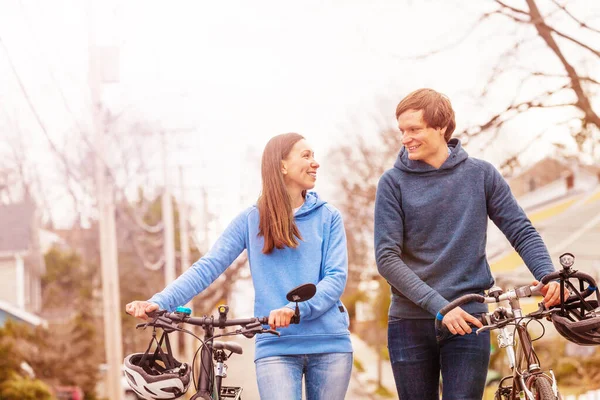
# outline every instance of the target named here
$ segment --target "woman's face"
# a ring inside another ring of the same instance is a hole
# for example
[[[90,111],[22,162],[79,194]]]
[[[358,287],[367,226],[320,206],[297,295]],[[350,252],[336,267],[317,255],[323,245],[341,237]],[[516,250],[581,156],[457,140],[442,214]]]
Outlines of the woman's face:
[[[316,180],[317,170],[320,166],[314,158],[314,153],[311,147],[306,140],[302,139],[295,143],[292,149],[286,158],[281,162],[284,181],[288,190],[308,190],[314,188]]]

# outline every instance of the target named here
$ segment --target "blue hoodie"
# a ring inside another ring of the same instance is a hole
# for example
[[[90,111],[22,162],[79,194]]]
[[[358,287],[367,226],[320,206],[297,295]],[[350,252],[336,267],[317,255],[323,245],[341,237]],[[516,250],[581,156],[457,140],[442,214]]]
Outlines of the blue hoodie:
[[[256,336],[255,360],[269,356],[339,352],[352,352],[349,330],[349,319],[347,311],[340,300],[345,287],[347,276],[347,256],[345,232],[341,215],[337,209],[318,198],[316,193],[308,192],[302,207],[295,213],[295,221],[303,239],[296,248],[275,249],[268,256],[262,253],[264,237],[258,235],[259,215],[256,205],[246,209],[233,220],[209,252],[176,280],[148,301],[159,304],[161,309],[173,310],[178,306],[183,305],[205,289],[246,249],[255,291],[254,314],[259,317],[268,316],[271,311],[285,306],[295,309],[295,303],[287,303],[286,296],[288,291],[303,283],[313,283],[317,285],[317,291],[314,297],[308,301],[299,303],[301,323],[280,330],[281,337],[265,334]]]
[[[390,316],[413,319],[432,318],[449,302],[467,293],[481,294],[495,283],[485,253],[488,216],[498,226],[538,280],[554,270],[549,254],[540,236],[514,198],[507,183],[490,163],[469,157],[457,139],[451,139],[448,144],[451,154],[439,169],[417,160],[410,160],[406,149],[402,148],[393,168],[384,173],[378,185],[375,209],[375,252],[379,272],[393,287],[392,303],[390,307]],[[479,313],[487,311],[487,305],[479,303],[469,303],[462,308],[469,313]]]

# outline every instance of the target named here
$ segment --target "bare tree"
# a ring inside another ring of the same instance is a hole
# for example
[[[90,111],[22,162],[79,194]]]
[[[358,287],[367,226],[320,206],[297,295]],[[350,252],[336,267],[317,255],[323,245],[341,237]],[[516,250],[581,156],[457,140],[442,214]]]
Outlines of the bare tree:
[[[508,2],[501,0],[490,0],[496,5],[495,9],[482,15],[460,40],[476,35],[474,27],[499,19],[505,35],[514,29],[513,42],[505,51],[499,51],[496,62],[477,97],[482,104],[506,95],[503,87],[509,74],[512,82],[518,83],[518,88],[505,104],[493,110],[480,122],[476,123],[457,133],[465,142],[476,137],[487,137],[486,143],[490,143],[499,137],[505,124],[519,116],[535,112],[547,112],[549,116],[560,115],[563,120],[557,123],[563,126],[564,133],[571,136],[581,151],[586,151],[594,157],[598,157],[596,144],[600,141],[600,112],[593,100],[600,91],[600,46],[600,30],[571,11],[572,2],[557,0],[523,0]],[[527,147],[523,148],[505,159],[501,167],[508,172],[519,165],[519,157]],[[555,128],[556,124],[552,122],[551,126],[541,126],[542,130],[533,140],[540,138],[547,129]],[[490,37],[479,38],[487,41]],[[438,52],[431,52],[427,55],[432,55]]]
[[[337,190],[341,195],[335,204],[343,214],[347,237],[349,262],[349,276],[346,293],[351,294],[357,291],[361,279],[365,278],[364,273],[370,274],[375,271],[375,263],[373,251],[373,211],[378,180],[384,171],[392,167],[401,146],[401,138],[396,128],[391,125],[392,119],[385,117],[385,113],[371,115],[375,127],[367,128],[377,131],[377,136],[366,139],[359,131],[363,129],[357,121],[351,121],[348,125],[345,144],[335,149],[328,155],[335,164],[338,177]],[[389,101],[381,100],[379,110],[390,108],[383,105]]]

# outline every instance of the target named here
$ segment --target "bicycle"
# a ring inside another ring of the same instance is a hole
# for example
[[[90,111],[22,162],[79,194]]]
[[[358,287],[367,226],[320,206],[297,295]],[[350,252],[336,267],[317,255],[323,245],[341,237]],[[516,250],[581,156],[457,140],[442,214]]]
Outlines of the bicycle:
[[[128,381],[134,390],[141,396],[149,396],[153,399],[165,398],[174,399],[186,394],[189,384],[190,368],[185,364],[180,363],[173,358],[168,333],[179,331],[193,336],[202,343],[196,351],[191,366],[191,373],[195,391],[191,399],[218,400],[230,399],[241,400],[243,388],[236,386],[222,386],[222,380],[227,377],[227,366],[225,362],[234,354],[243,355],[242,347],[238,343],[214,341],[215,339],[226,336],[243,335],[249,339],[258,334],[266,333],[280,336],[278,331],[264,327],[268,322],[268,317],[256,317],[241,319],[227,319],[229,309],[228,305],[220,305],[218,318],[211,316],[193,317],[189,308],[179,307],[173,312],[158,310],[148,314],[150,321],[136,325],[136,329],[152,327],[152,338],[145,353],[129,355],[125,360],[135,358],[135,373],[142,369],[147,373],[143,382],[152,381],[153,376],[161,376],[162,385],[160,391],[138,382],[142,379],[126,371]],[[303,284],[287,292],[287,301],[296,303],[295,313],[290,323],[298,324],[300,320],[298,303],[311,299],[316,292],[316,286],[312,284]],[[182,327],[185,324],[200,326],[204,332],[203,339]],[[215,335],[215,329],[223,329],[237,325],[235,330]],[[200,351],[200,367],[195,369],[196,359]],[[157,327],[163,331],[161,338],[157,339]],[[149,351],[155,343],[156,349],[153,354]],[[194,376],[198,369],[198,379]]]
[[[598,306],[599,297],[595,281],[590,275],[570,269],[574,263],[574,256],[568,252],[559,257],[563,269],[548,275],[536,286],[523,286],[504,292],[500,287],[492,287],[486,296],[475,294],[467,294],[453,301],[440,311],[440,316],[446,315],[451,310],[464,304],[474,301],[482,303],[497,303],[508,301],[509,307],[500,306],[493,310],[478,317],[484,326],[476,330],[477,334],[485,331],[498,330],[498,344],[500,349],[505,349],[508,361],[512,374],[502,378],[495,393],[494,400],[512,400],[519,399],[538,400],[561,399],[555,375],[551,369],[545,372],[531,342],[543,337],[545,329],[539,320],[544,319],[551,320],[558,331],[569,340],[590,345],[600,344],[600,333],[595,333],[600,327],[600,310]],[[536,311],[523,315],[519,300],[537,294],[549,281],[560,280],[560,304],[549,309],[545,308],[544,303],[540,302]],[[528,330],[528,324],[533,320],[538,321],[544,330],[538,338],[532,339]],[[439,339],[449,332],[443,325],[440,318],[436,318],[435,324]],[[576,341],[577,330],[588,335],[592,332],[592,339],[586,343],[583,337]],[[585,301],[595,291],[597,300]],[[579,283],[578,290],[569,279],[577,279]],[[569,297],[565,299],[564,287],[569,288]],[[515,326],[512,331],[508,326]],[[575,333],[570,333],[573,327]]]

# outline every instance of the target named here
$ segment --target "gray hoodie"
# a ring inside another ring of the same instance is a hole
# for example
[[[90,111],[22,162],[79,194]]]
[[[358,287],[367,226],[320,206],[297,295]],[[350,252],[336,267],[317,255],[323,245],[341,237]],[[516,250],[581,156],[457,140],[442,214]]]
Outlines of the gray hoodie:
[[[511,193],[508,184],[490,163],[470,157],[462,148],[459,139],[451,139],[448,144],[451,153],[439,170],[421,161],[409,160],[406,149],[402,148],[393,168],[384,173],[378,184],[375,208],[375,254],[379,272],[393,287],[390,316],[402,318],[433,318],[442,307],[463,294],[472,293],[481,294],[495,283],[485,253],[488,216],[498,226],[538,280],[554,270],[549,254],[541,238]],[[472,303],[464,306],[464,310],[471,313],[486,312],[486,304]]]

